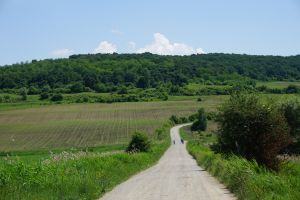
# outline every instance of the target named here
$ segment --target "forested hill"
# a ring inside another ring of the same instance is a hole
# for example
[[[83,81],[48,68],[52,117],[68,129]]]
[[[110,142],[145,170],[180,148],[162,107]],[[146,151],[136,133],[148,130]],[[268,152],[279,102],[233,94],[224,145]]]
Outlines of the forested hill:
[[[279,56],[256,56],[232,54],[209,54],[185,56],[161,56],[148,53],[142,54],[111,54],[73,55],[66,59],[58,59],[54,60],[48,59],[40,61],[33,60],[31,63],[23,63],[0,67],[0,89],[10,88],[31,87],[29,86],[41,87],[48,85],[52,88],[62,88],[80,82],[84,86],[94,90],[98,90],[104,87],[112,87],[122,85],[137,87],[142,88],[155,87],[159,84],[169,83],[177,85],[181,85],[188,82],[197,82],[210,81],[214,83],[222,83],[227,81],[246,77],[257,80],[300,80],[300,55],[296,56],[283,57]]]

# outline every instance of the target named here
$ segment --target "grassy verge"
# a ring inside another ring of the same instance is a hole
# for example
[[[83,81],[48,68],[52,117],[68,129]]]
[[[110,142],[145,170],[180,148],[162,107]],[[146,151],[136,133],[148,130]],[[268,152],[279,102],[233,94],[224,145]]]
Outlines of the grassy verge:
[[[157,162],[164,152],[168,147],[170,143],[169,136],[169,126],[165,125],[163,129],[165,137],[159,141],[157,140],[153,141],[152,151],[145,153],[130,154],[124,153],[106,154],[95,152],[84,152],[68,153],[64,152],[53,157],[39,162],[32,162],[26,163],[20,160],[9,160],[0,163],[0,195],[2,199],[97,199],[118,184],[122,182],[138,172],[147,168]]]
[[[189,152],[197,161],[200,166],[209,171],[212,175],[216,177],[225,185],[240,199],[247,199],[251,200],[257,199],[261,200],[262,199],[279,199],[292,200],[299,199],[300,195],[300,165],[295,162],[286,162],[278,173],[273,172],[266,169],[264,167],[258,166],[256,162],[251,162],[239,157],[233,155],[231,156],[225,157],[219,154],[216,154],[210,150],[209,145],[213,140],[214,136],[209,133],[204,133],[200,135],[186,131],[189,129],[183,129],[181,132],[182,137],[189,141],[187,145],[187,148]]]
[[[104,145],[95,147],[77,148],[72,148],[52,149],[51,151],[47,150],[38,150],[22,151],[18,151],[0,152],[0,162],[4,162],[2,161],[9,159],[7,158],[13,159],[17,159],[25,162],[40,161],[47,159],[51,157],[51,155],[63,153],[62,152],[74,153],[81,152],[89,152],[100,153],[116,151],[122,151],[126,149],[127,145],[128,144],[114,144],[112,145]]]

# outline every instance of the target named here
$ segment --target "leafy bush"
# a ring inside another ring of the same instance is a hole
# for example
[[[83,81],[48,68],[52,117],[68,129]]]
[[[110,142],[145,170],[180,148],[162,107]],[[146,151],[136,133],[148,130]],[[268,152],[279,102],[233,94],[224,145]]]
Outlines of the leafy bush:
[[[151,144],[151,143],[148,137],[145,133],[139,132],[135,132],[133,135],[131,140],[126,150],[128,152],[148,152],[150,150]]]
[[[300,88],[295,85],[289,85],[285,90],[285,91],[287,94],[298,93],[300,92]]]
[[[216,118],[216,112],[208,112],[207,115],[207,120],[215,120]]]
[[[49,97],[49,93],[45,92],[44,92],[40,94],[40,98],[38,99],[43,100],[50,98]]]
[[[51,101],[62,101],[63,99],[63,95],[59,93],[58,94],[54,94],[51,98]]]
[[[40,90],[37,88],[33,86],[30,86],[28,91],[28,95],[35,95],[40,93]]]
[[[193,114],[188,117],[189,121],[193,122],[194,121],[197,119],[198,113],[194,113],[196,114]]]
[[[85,90],[84,85],[80,82],[76,82],[78,83],[75,83],[70,87],[71,93],[79,93],[84,91]]]
[[[260,164],[262,164],[272,169],[278,169],[279,163],[277,156],[280,150],[281,150],[290,144],[289,127],[283,114],[277,109],[268,104],[263,103],[261,99],[256,94],[233,94],[229,100],[223,104],[219,111],[217,118],[219,125],[218,145],[219,151],[227,153],[234,153],[242,156],[249,160],[255,159]]]
[[[204,108],[200,108],[198,111],[196,118],[196,121],[192,124],[191,129],[193,131],[205,131],[207,127],[207,118],[205,113]]]
[[[300,152],[300,102],[297,100],[291,100],[281,105],[281,110],[286,119],[287,122],[290,128],[290,133],[293,139],[293,143],[286,148],[288,149],[285,149],[285,152],[290,153],[294,153],[299,154]]]
[[[173,115],[169,118],[171,122],[175,124],[179,124],[180,122],[179,118],[175,115]]]
[[[184,117],[180,117],[180,119],[179,117],[180,123],[185,123],[189,122],[188,118]]]
[[[175,115],[172,115],[169,119],[173,124],[178,124],[187,123],[191,120],[189,118],[183,117],[179,117]]]

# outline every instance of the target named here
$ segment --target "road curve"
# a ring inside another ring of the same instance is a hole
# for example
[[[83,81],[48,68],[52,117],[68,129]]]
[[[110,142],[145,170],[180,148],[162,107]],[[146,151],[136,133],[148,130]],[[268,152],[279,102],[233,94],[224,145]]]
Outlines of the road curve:
[[[180,125],[172,128],[170,132],[172,141],[175,141],[162,157],[156,165],[136,175],[119,185],[111,191],[105,194],[100,200],[231,200],[236,199],[228,190],[207,172],[197,165],[196,161],[189,155],[184,144],[180,143],[179,129],[186,125]]]

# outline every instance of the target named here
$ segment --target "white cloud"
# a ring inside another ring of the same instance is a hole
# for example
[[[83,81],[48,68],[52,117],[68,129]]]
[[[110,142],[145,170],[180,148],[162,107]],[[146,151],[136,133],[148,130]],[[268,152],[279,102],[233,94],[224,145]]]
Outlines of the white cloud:
[[[109,41],[104,41],[100,42],[100,43],[97,48],[94,49],[94,53],[107,53],[111,54],[115,52],[117,52],[117,48],[116,45],[113,44],[108,42]]]
[[[202,54],[205,52],[200,48],[194,49],[194,48],[183,43],[171,43],[163,34],[159,33],[155,33],[154,36],[154,40],[151,44],[147,45],[143,48],[138,49],[137,52],[138,53],[150,52],[151,53],[163,55],[183,55],[198,54]]]
[[[116,35],[120,35],[118,36],[123,35],[123,32],[119,30],[115,29],[112,29],[111,32],[112,33]]]
[[[205,54],[205,53],[202,48],[197,48],[196,50],[196,54]]]
[[[58,49],[51,52],[51,56],[52,55],[56,57],[67,57],[73,53],[75,51],[66,48],[64,49]]]
[[[129,49],[134,50],[136,49],[136,43],[132,41],[131,41],[129,42],[128,43]]]

